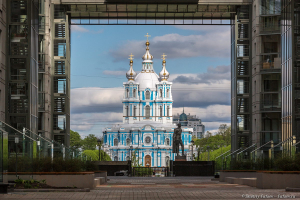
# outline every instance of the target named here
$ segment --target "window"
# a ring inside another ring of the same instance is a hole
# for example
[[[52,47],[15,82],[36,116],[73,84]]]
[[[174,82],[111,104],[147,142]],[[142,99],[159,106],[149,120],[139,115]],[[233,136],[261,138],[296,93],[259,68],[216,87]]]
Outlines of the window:
[[[129,89],[126,89],[126,98],[129,98]]]
[[[136,106],[134,106],[134,117],[136,117]]]
[[[114,161],[118,161],[118,157],[116,155],[114,158]]]
[[[136,89],[134,89],[133,92],[133,97],[136,98]]]
[[[162,117],[162,106],[160,106],[160,117]]]
[[[130,138],[127,138],[126,141],[126,146],[130,146]]]
[[[118,139],[116,137],[114,140],[114,146],[118,146]]]
[[[150,99],[150,91],[146,91],[146,99]]]
[[[167,116],[170,116],[169,110],[171,109],[169,108],[171,107],[167,106]]]
[[[170,144],[170,142],[169,138],[166,138],[166,145],[169,146]]]
[[[162,89],[160,89],[160,97],[162,98],[163,97],[162,93]]]
[[[167,89],[167,97],[168,99],[170,95],[169,94],[169,89]]]
[[[126,158],[126,161],[129,161],[130,159],[130,157],[128,155]]]
[[[150,119],[150,107],[148,104],[145,108],[145,110],[146,116],[145,114],[146,118],[146,119]]]
[[[129,114],[129,110],[127,105],[126,107],[126,115],[128,118]]]
[[[145,143],[148,144],[150,144],[151,140],[150,136],[147,136],[145,139]]]

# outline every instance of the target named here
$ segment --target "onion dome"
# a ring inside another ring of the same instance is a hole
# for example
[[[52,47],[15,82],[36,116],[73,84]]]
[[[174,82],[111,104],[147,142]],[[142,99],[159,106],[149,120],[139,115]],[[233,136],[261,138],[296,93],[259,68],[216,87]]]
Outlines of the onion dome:
[[[161,79],[161,81],[167,81],[167,78],[168,80],[170,74],[166,69],[166,62],[165,57],[168,55],[163,54],[162,57],[163,57],[162,60],[163,58],[162,65],[163,65],[162,70],[159,74],[159,76]]]
[[[147,40],[145,44],[146,46],[146,53],[142,56],[143,62],[153,62],[152,59],[153,61],[153,56],[150,54],[149,49],[150,41],[149,43],[148,37],[150,37],[150,34],[149,36],[147,32],[146,38],[147,36]]]
[[[133,67],[133,56],[135,56],[131,54],[129,59],[130,59],[130,68],[128,72],[127,71],[126,76],[129,81],[132,80],[132,82],[135,78],[137,74],[133,69],[132,65]]]
[[[187,126],[188,123],[187,116],[184,112],[184,107],[183,109],[183,113],[180,115],[179,120],[181,125],[183,126]]]

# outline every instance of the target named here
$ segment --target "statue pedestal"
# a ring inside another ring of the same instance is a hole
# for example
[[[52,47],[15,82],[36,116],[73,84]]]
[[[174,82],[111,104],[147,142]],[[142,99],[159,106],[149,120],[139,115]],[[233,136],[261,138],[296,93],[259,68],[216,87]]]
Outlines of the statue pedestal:
[[[186,161],[186,156],[185,155],[183,156],[175,156],[175,161]]]

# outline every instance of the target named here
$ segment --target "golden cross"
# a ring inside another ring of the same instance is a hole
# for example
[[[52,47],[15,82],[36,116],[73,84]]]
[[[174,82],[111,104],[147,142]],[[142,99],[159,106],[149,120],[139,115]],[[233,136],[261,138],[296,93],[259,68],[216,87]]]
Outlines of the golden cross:
[[[162,57],[164,57],[161,59],[165,60],[165,57],[168,56],[163,53]]]
[[[148,32],[147,35],[144,36],[147,37],[147,41],[148,41],[148,37],[151,37],[151,35],[148,35]]]
[[[134,59],[133,56],[135,55],[132,55],[132,52],[130,56],[129,54],[130,58],[127,59],[133,60]]]

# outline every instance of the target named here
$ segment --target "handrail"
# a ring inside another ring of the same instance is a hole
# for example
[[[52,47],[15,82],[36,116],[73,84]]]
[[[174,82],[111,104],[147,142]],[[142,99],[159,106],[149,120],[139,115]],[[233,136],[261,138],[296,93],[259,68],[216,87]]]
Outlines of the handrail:
[[[215,160],[227,153],[231,151],[232,150],[229,150],[219,156],[215,158]]]
[[[298,141],[298,142],[292,145],[292,146],[296,146],[296,145],[300,144],[300,141]]]
[[[239,151],[240,150],[242,149],[240,148],[238,149],[225,157],[225,159],[229,156]]]
[[[271,150],[278,146],[279,145],[286,142],[287,141],[294,138],[293,137],[292,135],[291,137],[285,140],[270,148],[269,150]]]
[[[50,143],[52,143],[50,139],[49,138],[45,138],[41,136],[40,135],[33,132],[25,127],[22,129],[24,129],[30,132],[43,139]]]
[[[270,141],[264,144],[251,152],[249,153],[252,153],[256,151],[269,143],[273,141],[274,140],[270,140]]]
[[[36,140],[28,136],[22,132],[18,130],[6,123],[0,120],[0,123],[3,123],[4,125],[9,127],[15,131],[21,134],[30,139],[34,141],[36,141]],[[0,125],[0,129],[5,132],[8,132],[6,131],[5,131]]]
[[[254,144],[249,147],[248,147],[242,151],[236,154],[238,155],[248,149],[254,146],[256,146],[256,143]]]

